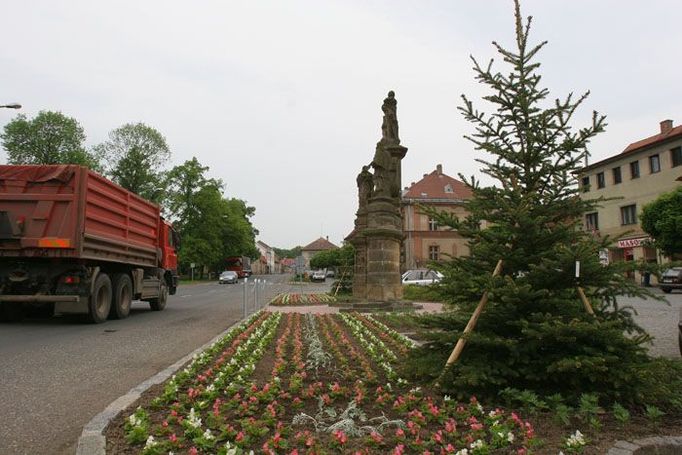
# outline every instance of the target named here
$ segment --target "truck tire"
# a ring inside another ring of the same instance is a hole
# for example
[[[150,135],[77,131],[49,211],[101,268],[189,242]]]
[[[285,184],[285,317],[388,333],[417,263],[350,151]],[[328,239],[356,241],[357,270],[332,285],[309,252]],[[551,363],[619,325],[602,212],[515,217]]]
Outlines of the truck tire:
[[[112,301],[109,314],[109,318],[114,319],[123,319],[129,316],[132,302],[132,281],[128,275],[124,273],[114,274],[112,280],[112,285],[113,289],[112,294]]]
[[[106,321],[110,311],[112,298],[112,286],[111,281],[107,274],[101,272],[97,277],[94,286],[93,291],[89,299],[88,312],[88,320],[93,323],[101,323]]]
[[[160,311],[164,309],[166,305],[168,297],[168,288],[166,284],[165,280],[162,280],[160,285],[159,296],[158,298],[148,300],[151,310],[156,311]]]

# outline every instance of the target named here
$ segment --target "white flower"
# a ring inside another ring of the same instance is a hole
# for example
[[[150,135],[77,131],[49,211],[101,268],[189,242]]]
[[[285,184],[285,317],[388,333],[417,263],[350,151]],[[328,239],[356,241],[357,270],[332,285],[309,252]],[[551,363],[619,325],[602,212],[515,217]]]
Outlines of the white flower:
[[[575,430],[577,431],[566,440],[566,446],[570,448],[577,448],[586,445],[586,442],[583,435],[582,434],[579,430]]]
[[[145,449],[154,447],[155,446],[158,444],[152,435],[150,435],[146,441],[145,448]]]
[[[448,395],[444,395],[443,400],[443,401],[447,402],[452,400],[452,398]]]
[[[508,432],[507,437],[508,442],[511,443],[513,442],[515,438],[513,433],[512,432]]]
[[[212,435],[212,434],[210,430],[211,429],[206,429],[206,430],[203,434],[203,438],[207,440],[212,440],[216,438]]]
[[[470,444],[470,448],[473,450],[474,449],[483,447],[484,444],[482,440],[478,439],[477,440],[473,442]]]
[[[478,404],[476,405],[479,412],[483,413],[484,410],[481,404],[480,403],[476,403]]]
[[[200,428],[202,424],[202,420],[195,413],[194,408],[191,408],[190,412],[187,419],[189,425],[195,428]]]
[[[455,455],[467,455],[469,454],[468,449],[464,448],[465,449],[460,450],[455,453]]]
[[[136,427],[140,426],[142,422],[140,418],[138,418],[135,414],[131,414],[128,418],[128,420],[131,426]]]
[[[214,391],[215,390],[215,386],[212,384],[211,384],[206,388],[206,392],[210,393]]]

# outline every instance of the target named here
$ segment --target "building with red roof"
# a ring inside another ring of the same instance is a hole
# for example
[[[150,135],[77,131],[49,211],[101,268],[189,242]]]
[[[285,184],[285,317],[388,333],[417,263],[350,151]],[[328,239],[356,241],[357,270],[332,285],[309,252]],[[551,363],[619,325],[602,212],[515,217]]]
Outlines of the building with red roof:
[[[621,237],[618,241],[614,242],[607,251],[602,251],[602,260],[607,261],[630,261],[643,260],[649,262],[663,262],[660,253],[647,243],[648,236],[641,228],[639,219],[643,206],[656,199],[663,193],[670,192],[680,185],[680,178],[682,174],[682,125],[673,128],[673,120],[660,121],[660,129],[658,133],[630,144],[622,152],[586,166],[579,173],[579,181],[582,189],[581,197],[591,199],[602,197],[607,198],[596,211],[586,214],[584,222],[585,229],[602,236]],[[639,274],[634,274],[632,279],[640,279]]]
[[[310,269],[310,259],[316,254],[320,252],[338,248],[339,247],[328,240],[328,237],[326,238],[321,237],[307,245],[301,249],[301,253],[305,260],[305,265],[306,269]]]
[[[438,164],[435,170],[423,176],[418,182],[414,182],[403,191],[401,208],[403,227],[403,231],[405,235],[403,247],[404,254],[403,266],[404,270],[427,267],[430,262],[442,260],[450,256],[456,257],[469,254],[467,243],[457,232],[437,224],[434,219],[423,213],[422,206],[431,207],[447,212],[452,213],[461,218],[467,215],[466,206],[467,202],[472,196],[471,191],[464,183],[443,173],[442,165]]]

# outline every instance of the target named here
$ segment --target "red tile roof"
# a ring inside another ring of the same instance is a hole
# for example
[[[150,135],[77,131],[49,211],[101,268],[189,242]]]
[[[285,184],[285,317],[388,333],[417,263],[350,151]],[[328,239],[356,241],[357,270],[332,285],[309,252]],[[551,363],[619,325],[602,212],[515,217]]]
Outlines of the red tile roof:
[[[338,247],[324,238],[320,237],[320,238],[312,242],[306,246],[302,248],[302,251],[321,251],[333,249],[338,248]]]
[[[630,144],[622,153],[626,153],[646,147],[668,139],[670,139],[682,134],[682,125],[678,125],[678,126],[671,129],[665,133],[660,133],[641,140]]]
[[[679,125],[671,129],[632,143],[625,148],[621,153],[609,157],[589,165],[580,170],[581,173],[611,162],[620,160],[625,155],[633,154],[641,150],[678,137],[682,136],[682,125]]]
[[[472,195],[471,190],[462,182],[442,173],[442,168],[439,164],[436,169],[429,174],[425,174],[421,180],[411,185],[403,194],[403,199],[442,199],[459,200],[470,199]]]

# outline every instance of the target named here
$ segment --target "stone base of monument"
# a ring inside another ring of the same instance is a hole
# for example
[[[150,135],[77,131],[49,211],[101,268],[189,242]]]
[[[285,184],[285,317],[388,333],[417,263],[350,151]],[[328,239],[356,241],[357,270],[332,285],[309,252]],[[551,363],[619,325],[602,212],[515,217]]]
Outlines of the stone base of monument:
[[[415,311],[423,308],[421,305],[406,301],[360,301],[354,302],[350,301],[348,302],[341,302],[331,303],[328,305],[338,308],[340,312],[390,312]]]

